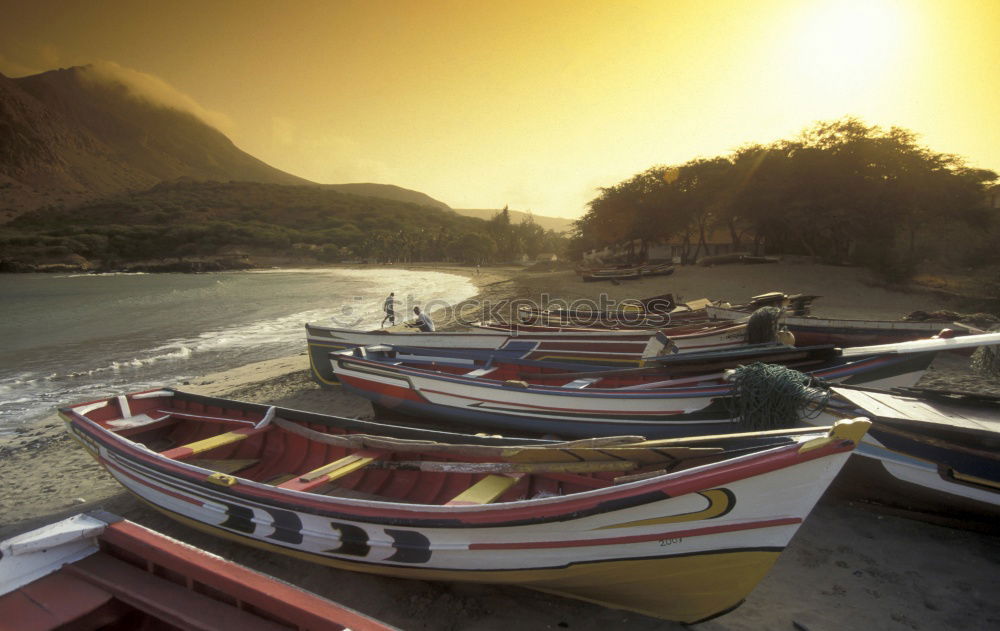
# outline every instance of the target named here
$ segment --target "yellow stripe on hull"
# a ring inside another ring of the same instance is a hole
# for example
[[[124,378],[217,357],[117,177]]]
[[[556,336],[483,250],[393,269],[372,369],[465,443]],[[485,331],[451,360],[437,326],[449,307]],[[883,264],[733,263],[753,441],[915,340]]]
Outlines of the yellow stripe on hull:
[[[311,343],[307,345],[309,348],[307,354],[309,356],[310,368],[313,377],[326,385],[340,387],[341,383],[338,381],[332,381],[323,377],[316,366],[313,359],[313,355],[311,351],[313,346],[318,346],[343,350],[347,348],[347,346],[337,346]]]
[[[776,550],[709,552],[663,558],[571,564],[563,568],[479,571],[428,569],[359,563],[326,557],[276,545],[214,527],[173,512],[137,496],[144,503],[182,523],[198,530],[244,544],[311,562],[346,570],[414,580],[457,581],[514,585],[664,619],[692,623],[725,612],[740,604],[771,568],[781,552]]]

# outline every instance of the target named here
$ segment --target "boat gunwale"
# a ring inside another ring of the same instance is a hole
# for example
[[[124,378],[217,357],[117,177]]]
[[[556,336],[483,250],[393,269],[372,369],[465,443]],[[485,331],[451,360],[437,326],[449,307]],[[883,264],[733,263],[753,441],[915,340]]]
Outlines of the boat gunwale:
[[[143,445],[102,427],[98,422],[70,411],[69,425],[85,432],[90,439],[142,465],[153,467],[168,476],[220,494],[267,505],[284,504],[283,499],[314,515],[318,508],[333,517],[346,517],[330,510],[339,507],[350,509],[371,509],[372,514],[350,514],[347,518],[362,520],[387,520],[398,525],[422,526],[421,521],[440,521],[440,517],[490,514],[502,520],[504,514],[544,506],[554,511],[555,517],[542,519],[565,519],[566,514],[577,514],[581,510],[572,508],[572,504],[590,504],[593,513],[613,512],[622,508],[621,501],[629,498],[639,501],[631,507],[684,495],[811,460],[850,450],[854,445],[833,444],[801,454],[797,450],[806,440],[829,434],[829,427],[791,437],[790,443],[646,479],[558,496],[472,506],[454,506],[415,504],[332,496],[281,488],[240,477],[233,486],[223,487],[205,480],[215,471],[181,461],[171,459],[150,450]],[[509,520],[485,523],[452,523],[451,527],[489,527],[514,525]],[[673,487],[684,489],[681,493],[671,492]],[[100,461],[109,462],[103,455],[98,455]],[[752,474],[745,473],[746,468],[754,470]]]
[[[528,384],[527,390],[541,394],[552,394],[579,397],[638,399],[655,398],[682,398],[716,396],[724,397],[732,394],[732,386],[728,384],[705,386],[675,386],[659,388],[628,390],[621,388],[599,388],[569,389],[559,385]],[[510,386],[501,381],[440,372],[425,368],[389,364],[378,360],[347,355],[347,351],[329,352],[330,361],[337,361],[338,367],[342,363],[352,363],[397,373],[405,373],[438,381],[444,381],[482,388],[512,390]],[[875,355],[859,356],[822,369],[829,372],[818,377],[824,379],[839,378],[845,370],[851,375],[855,369],[862,367],[867,363],[875,365],[911,358],[918,353],[904,355],[884,353]],[[710,377],[721,373],[707,373],[703,375],[689,375],[693,379],[700,377]],[[403,375],[381,375],[402,380]],[[808,371],[808,375],[813,376],[814,371]],[[684,377],[674,375],[674,379]]]

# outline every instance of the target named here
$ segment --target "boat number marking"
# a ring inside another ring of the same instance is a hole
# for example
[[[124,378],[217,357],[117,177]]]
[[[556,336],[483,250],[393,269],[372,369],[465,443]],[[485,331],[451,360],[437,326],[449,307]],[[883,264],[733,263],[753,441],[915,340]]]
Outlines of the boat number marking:
[[[658,542],[660,547],[668,546],[680,543],[683,541],[683,538],[668,538],[664,539],[660,539]]]

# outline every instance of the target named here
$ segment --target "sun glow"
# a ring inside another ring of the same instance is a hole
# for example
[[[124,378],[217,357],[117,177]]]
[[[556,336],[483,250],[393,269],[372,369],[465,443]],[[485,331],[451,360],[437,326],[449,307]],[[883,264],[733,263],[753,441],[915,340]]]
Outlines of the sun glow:
[[[867,0],[854,2],[835,1],[817,6],[812,4],[803,13],[794,27],[796,32],[794,51],[801,69],[814,73],[817,77],[832,80],[847,79],[882,71],[898,59],[900,50],[905,43],[902,36],[905,31],[907,15],[896,3]]]

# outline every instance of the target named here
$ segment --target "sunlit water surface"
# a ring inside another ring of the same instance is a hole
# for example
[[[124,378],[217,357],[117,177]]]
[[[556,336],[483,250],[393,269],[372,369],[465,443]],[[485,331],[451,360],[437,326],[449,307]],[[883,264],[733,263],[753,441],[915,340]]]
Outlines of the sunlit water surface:
[[[389,291],[395,291],[399,310],[418,304],[432,307],[457,303],[476,294],[476,288],[465,278],[444,273],[385,269],[295,269],[194,274],[0,275],[0,435],[53,412],[56,406],[163,385],[177,385],[189,378],[253,362],[296,354],[306,349],[304,323],[313,322],[370,329],[382,322],[382,303]]]

